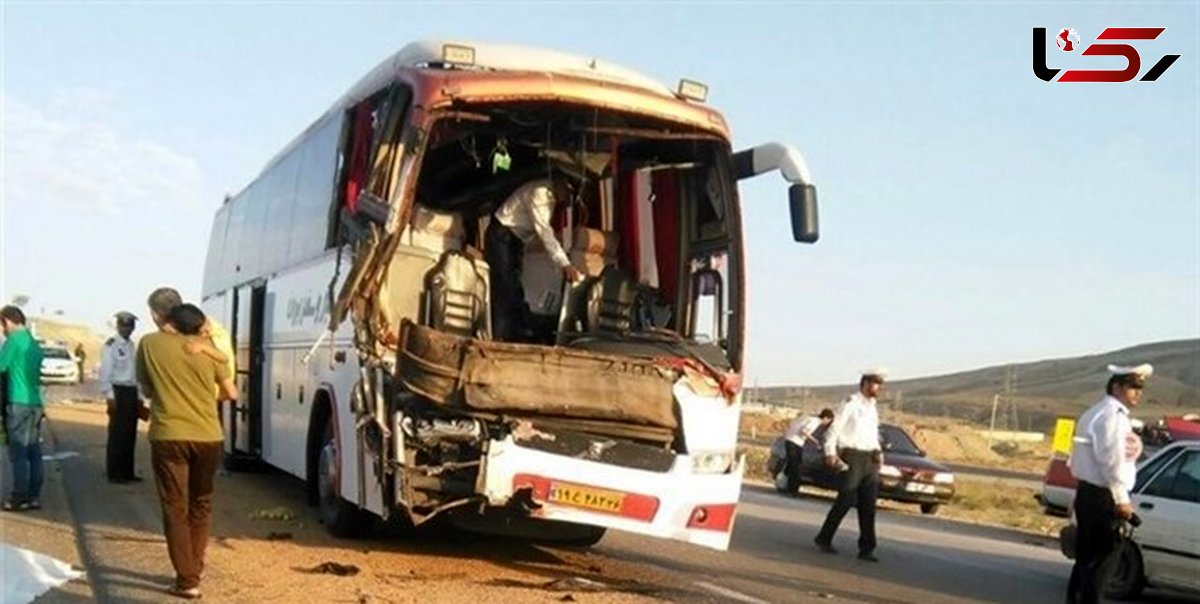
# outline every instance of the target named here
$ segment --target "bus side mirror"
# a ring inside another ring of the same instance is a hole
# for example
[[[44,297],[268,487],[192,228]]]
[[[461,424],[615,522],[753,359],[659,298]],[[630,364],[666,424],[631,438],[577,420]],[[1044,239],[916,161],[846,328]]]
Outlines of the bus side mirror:
[[[815,185],[797,183],[789,186],[789,200],[792,230],[795,242],[814,243],[819,239],[819,230],[816,193]]]

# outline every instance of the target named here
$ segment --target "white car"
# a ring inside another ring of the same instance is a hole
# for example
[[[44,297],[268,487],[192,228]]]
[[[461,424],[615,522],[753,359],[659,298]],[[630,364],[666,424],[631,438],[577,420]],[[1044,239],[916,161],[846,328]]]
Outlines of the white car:
[[[79,367],[76,359],[71,351],[67,347],[53,344],[42,344],[43,358],[41,366],[41,379],[43,383],[67,383],[72,384],[79,383],[82,377],[79,372]]]
[[[1131,495],[1133,508],[1142,521],[1113,560],[1105,588],[1106,596],[1117,599],[1135,599],[1145,587],[1164,587],[1200,594],[1200,441],[1179,441],[1163,448],[1139,466],[1137,481]]]

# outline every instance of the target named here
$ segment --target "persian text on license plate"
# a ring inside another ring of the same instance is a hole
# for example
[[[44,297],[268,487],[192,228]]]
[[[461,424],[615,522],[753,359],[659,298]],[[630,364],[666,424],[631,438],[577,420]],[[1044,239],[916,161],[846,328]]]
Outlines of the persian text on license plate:
[[[934,494],[936,490],[934,485],[920,483],[910,482],[905,485],[905,490],[909,492],[928,494]]]
[[[549,502],[612,513],[620,513],[625,494],[623,493],[573,485],[554,483],[550,487]]]

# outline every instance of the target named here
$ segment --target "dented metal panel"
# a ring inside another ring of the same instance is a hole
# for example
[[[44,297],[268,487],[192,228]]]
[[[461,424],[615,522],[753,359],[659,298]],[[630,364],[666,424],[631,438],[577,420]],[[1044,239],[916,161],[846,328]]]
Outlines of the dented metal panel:
[[[675,430],[677,423],[672,387],[679,375],[676,371],[642,359],[599,354],[568,348],[474,340],[443,333],[405,321],[402,330],[397,379],[407,388],[438,404],[486,412],[613,421]]]

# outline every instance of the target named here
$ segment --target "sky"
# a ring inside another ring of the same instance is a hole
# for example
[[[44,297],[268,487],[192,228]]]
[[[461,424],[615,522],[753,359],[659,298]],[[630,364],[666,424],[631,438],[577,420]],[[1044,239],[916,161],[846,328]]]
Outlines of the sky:
[[[818,188],[822,239],[812,246],[791,242],[784,181],[775,173],[741,183],[748,259],[747,383],[763,385],[847,383],[864,367],[885,365],[894,378],[926,376],[999,364],[1096,353],[1154,341],[1200,337],[1200,2],[1056,3],[859,2],[319,3],[18,2],[0,1],[0,303],[25,294],[32,314],[55,314],[108,331],[117,309],[145,315],[145,295],[157,285],[173,284],[189,299],[198,299],[211,218],[224,196],[243,188],[271,157],[381,60],[415,39],[454,38],[540,46],[594,56],[640,70],[671,85],[684,76],[710,85],[709,103],[725,114],[738,149],[776,140],[794,145],[805,155]],[[1031,31],[1074,28],[1082,43],[1070,54],[1046,40],[1048,68],[1121,69],[1123,58],[1080,55],[1106,27],[1166,27],[1157,40],[1135,42],[1144,73],[1164,54],[1183,55],[1157,82],[1046,83],[1032,73]]]

